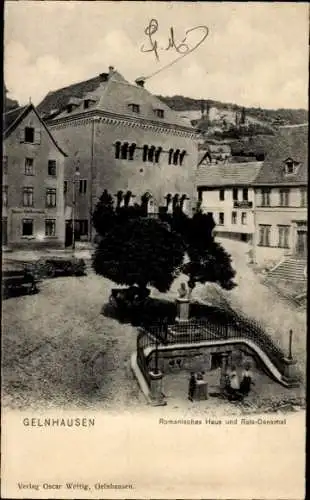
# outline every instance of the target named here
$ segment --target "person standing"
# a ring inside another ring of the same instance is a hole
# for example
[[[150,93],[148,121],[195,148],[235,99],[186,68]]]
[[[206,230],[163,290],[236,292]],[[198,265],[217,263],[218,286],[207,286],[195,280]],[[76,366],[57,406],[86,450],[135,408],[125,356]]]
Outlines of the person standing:
[[[188,395],[188,399],[191,401],[193,401],[193,397],[194,397],[196,386],[196,382],[195,373],[193,372],[191,372],[189,382]]]
[[[229,383],[228,390],[229,398],[233,400],[241,399],[240,398],[240,382],[238,374],[235,366],[232,366],[229,375]]]
[[[240,386],[240,391],[243,395],[247,396],[250,392],[252,384],[253,386],[254,384],[253,377],[252,373],[250,369],[250,365],[246,364],[244,369],[242,373],[242,378]]]

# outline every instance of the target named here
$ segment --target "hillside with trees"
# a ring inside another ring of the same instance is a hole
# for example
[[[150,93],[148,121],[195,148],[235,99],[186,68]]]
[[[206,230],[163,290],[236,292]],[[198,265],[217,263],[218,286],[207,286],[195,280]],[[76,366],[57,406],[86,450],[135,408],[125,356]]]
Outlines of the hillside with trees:
[[[308,121],[308,111],[304,109],[266,109],[251,107],[245,107],[232,103],[224,103],[220,101],[209,99],[204,100],[191,98],[183,96],[178,95],[170,97],[164,96],[157,96],[160,99],[177,112],[197,112],[207,114],[208,110],[215,109],[220,113],[227,112],[235,114],[238,113],[245,113],[252,120],[271,125],[290,125],[304,123]]]

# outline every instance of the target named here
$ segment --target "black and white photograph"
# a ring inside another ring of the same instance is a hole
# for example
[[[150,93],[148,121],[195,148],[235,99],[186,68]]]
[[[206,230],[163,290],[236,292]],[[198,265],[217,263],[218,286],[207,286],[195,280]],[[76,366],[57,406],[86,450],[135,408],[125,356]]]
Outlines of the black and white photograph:
[[[2,487],[5,498],[295,498],[304,498],[303,481],[307,314],[307,248],[309,4],[278,2],[206,2],[6,1],[4,7],[4,51],[2,172],[2,386],[4,479]],[[75,446],[71,456],[88,456],[87,438],[91,447],[106,440],[109,451],[104,457],[106,476],[69,464],[67,445]],[[200,461],[209,442],[221,449],[213,455],[207,448],[207,470]],[[128,441],[140,451],[129,455]],[[137,425],[138,419],[148,424],[148,431]],[[120,463],[113,477],[111,462]],[[57,451],[47,452],[53,442]],[[43,474],[44,460],[49,472]]]

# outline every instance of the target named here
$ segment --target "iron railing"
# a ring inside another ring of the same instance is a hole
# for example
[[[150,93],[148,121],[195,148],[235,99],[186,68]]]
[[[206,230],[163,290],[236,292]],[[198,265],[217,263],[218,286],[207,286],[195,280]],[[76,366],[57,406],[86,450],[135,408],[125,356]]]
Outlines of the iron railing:
[[[144,353],[145,348],[150,346],[155,347],[159,345],[171,345],[180,343],[184,344],[197,343],[205,341],[232,339],[236,338],[241,339],[250,340],[258,346],[268,357],[280,372],[284,375],[287,362],[286,356],[282,350],[270,337],[259,323],[241,314],[231,311],[217,311],[217,314],[213,311],[208,319],[192,319],[185,323],[154,323],[143,328],[140,332],[137,339],[137,362],[148,383],[149,383],[149,377],[148,361]]]

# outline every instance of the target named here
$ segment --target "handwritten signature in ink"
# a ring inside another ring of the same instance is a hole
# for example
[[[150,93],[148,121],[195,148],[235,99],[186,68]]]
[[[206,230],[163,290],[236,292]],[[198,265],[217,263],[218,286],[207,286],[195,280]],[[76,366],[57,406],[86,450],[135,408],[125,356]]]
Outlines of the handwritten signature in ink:
[[[190,28],[185,31],[185,36],[180,42],[176,41],[176,39],[173,27],[170,27],[169,34],[168,43],[166,47],[160,47],[157,40],[153,38],[155,34],[158,30],[159,26],[157,19],[151,19],[149,23],[146,27],[144,31],[145,35],[147,35],[149,43],[149,48],[145,48],[144,43],[141,47],[141,52],[148,53],[154,53],[156,60],[159,61],[159,51],[167,51],[173,49],[179,54],[183,57],[191,53],[199,47],[205,40],[209,34],[209,29],[206,25],[197,26]],[[192,33],[197,32],[198,30],[202,31],[202,36],[200,40],[194,46],[190,46],[190,44],[188,41],[188,35]]]

